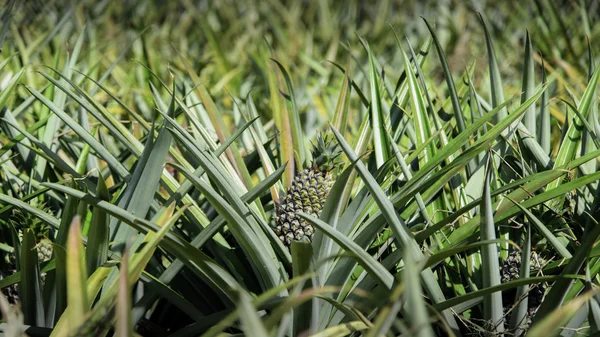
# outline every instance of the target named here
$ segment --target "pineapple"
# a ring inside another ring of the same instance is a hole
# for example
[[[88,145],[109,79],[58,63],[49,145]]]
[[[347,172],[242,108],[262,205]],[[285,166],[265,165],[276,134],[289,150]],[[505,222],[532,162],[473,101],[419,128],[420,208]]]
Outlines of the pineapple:
[[[333,171],[339,163],[337,159],[341,153],[341,150],[331,134],[323,136],[319,135],[317,139],[317,145],[313,144],[312,156],[313,160],[310,166],[299,173],[294,179],[286,194],[276,208],[276,222],[275,233],[286,246],[290,246],[293,240],[300,241],[311,240],[314,233],[314,228],[296,214],[302,212],[313,215],[319,216],[328,194],[335,180]]]
[[[51,240],[45,237],[38,237],[38,244],[36,245],[38,258],[39,262],[44,262],[48,261],[52,258],[53,252],[53,244]]]
[[[16,227],[19,228],[19,236],[22,240],[22,230],[25,228],[29,228],[34,231],[36,238],[36,246],[39,263],[48,261],[52,258],[53,252],[53,243],[51,239],[53,235],[53,230],[38,218],[30,214],[20,211],[16,211],[14,223]],[[38,205],[34,204],[38,208],[44,212],[48,213],[49,209],[43,204]]]
[[[53,252],[53,243],[50,238],[52,237],[52,229],[36,217],[29,214],[22,214],[23,218],[22,225],[32,229],[34,231],[36,238],[36,245],[35,247],[37,251],[38,263],[48,262],[52,258]],[[41,273],[40,275],[42,287],[45,285],[46,273]],[[46,212],[49,211],[42,204],[39,208]],[[18,235],[22,236],[22,230]]]
[[[505,261],[503,261],[500,267],[501,283],[510,282],[520,277],[521,259],[520,251],[512,250]],[[536,284],[531,286],[527,295],[528,299],[528,311],[525,320],[525,329],[529,328],[533,317],[542,302],[547,286],[546,284]],[[487,336],[498,336],[494,324],[499,324],[487,321],[473,319],[466,321],[469,325],[469,332],[465,335],[474,337]],[[507,336],[513,335],[514,331],[508,331],[511,312],[516,299],[516,289],[503,290],[503,295],[505,334]],[[543,265],[547,262],[534,251],[532,251],[530,262],[530,273],[533,275],[537,274],[543,267]]]
[[[31,228],[35,232],[37,244],[36,245],[38,259],[39,263],[46,262],[52,258],[53,252],[53,244],[51,240],[53,230],[36,217],[15,208],[10,220],[18,232],[19,239],[21,242],[24,228]],[[16,263],[16,256],[14,252],[7,252],[1,257],[0,264],[0,280],[17,272]],[[19,300],[18,292],[19,294],[18,283],[2,289],[3,294],[7,297],[9,303],[14,304]],[[41,286],[45,286],[46,273],[40,273]],[[43,204],[38,208],[47,211]]]
[[[501,266],[501,282],[504,283],[520,278],[521,258],[520,252],[513,250]],[[528,297],[528,312],[526,318],[526,326],[530,325],[533,316],[541,304],[544,297],[546,286],[545,284],[537,284],[532,285],[527,295]],[[530,269],[533,276],[543,268],[544,260],[534,251],[532,251],[530,262]],[[511,289],[513,290],[503,292],[505,307],[504,309],[506,314],[512,309],[512,305],[515,301],[516,289]]]
[[[11,252],[11,253],[2,254],[4,255],[0,261],[0,280],[5,278],[17,272],[15,258],[15,254]],[[4,288],[2,288],[2,293],[7,299],[10,304],[14,304],[18,302],[19,298],[18,293],[18,284],[14,284]]]

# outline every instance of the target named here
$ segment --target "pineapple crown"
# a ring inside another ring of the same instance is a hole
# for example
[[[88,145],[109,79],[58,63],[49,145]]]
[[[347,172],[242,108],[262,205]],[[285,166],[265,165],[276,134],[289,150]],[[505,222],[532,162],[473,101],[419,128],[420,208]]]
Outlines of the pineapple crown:
[[[312,162],[312,167],[321,171],[327,172],[333,170],[339,163],[338,157],[341,155],[342,151],[331,133],[324,134],[326,135],[319,134],[317,138],[317,144],[312,143],[313,147],[312,154],[313,161]]]
[[[22,230],[27,228],[32,230],[35,233],[36,239],[48,238],[53,231],[52,229],[37,217],[32,214],[21,209],[14,208],[10,221],[14,223],[16,229]],[[49,207],[47,207],[45,203],[40,203],[35,200],[30,204],[37,209],[45,213],[49,213],[50,211]]]

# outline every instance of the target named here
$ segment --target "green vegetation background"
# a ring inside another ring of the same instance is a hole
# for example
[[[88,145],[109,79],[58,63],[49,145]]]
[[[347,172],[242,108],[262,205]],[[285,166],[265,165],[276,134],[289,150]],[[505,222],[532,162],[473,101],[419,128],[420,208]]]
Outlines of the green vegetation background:
[[[599,1],[382,1],[375,3],[360,1],[53,1],[4,1],[0,18],[0,247],[0,307],[3,317],[0,329],[6,336],[299,336],[591,335],[600,329],[600,309],[596,292],[600,270],[599,136],[596,57],[600,38]],[[318,133],[330,133],[343,152],[342,163],[335,168],[336,179],[320,214],[297,214],[317,232],[311,242],[296,242],[288,249],[272,231],[280,204],[300,170],[310,165],[312,144]]]

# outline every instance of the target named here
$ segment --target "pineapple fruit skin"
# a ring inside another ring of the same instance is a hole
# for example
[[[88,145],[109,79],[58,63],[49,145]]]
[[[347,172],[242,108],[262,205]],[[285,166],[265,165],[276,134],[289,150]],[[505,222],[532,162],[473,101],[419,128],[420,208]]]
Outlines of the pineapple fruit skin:
[[[513,250],[502,264],[500,272],[501,272],[501,282],[506,283],[518,279],[521,266],[521,257],[519,251]],[[529,299],[528,304],[530,311],[536,311],[543,300],[545,290],[545,286],[542,284],[531,285],[530,292],[527,294]],[[531,272],[535,275],[541,268],[544,262],[535,252],[532,252],[530,267]],[[514,299],[510,299],[510,302],[514,302]]]
[[[530,286],[530,290],[527,294],[528,300],[528,311],[525,319],[524,326],[527,330],[532,323],[532,318],[539,308],[544,298],[546,287],[542,282],[541,284],[535,284]],[[520,277],[521,259],[520,251],[513,250],[501,266],[501,282],[504,283],[518,279]],[[532,251],[530,262],[530,271],[532,275],[536,275],[542,268],[545,262],[542,258],[538,256],[536,252]],[[504,308],[506,317],[508,317],[513,305],[508,305],[516,302],[515,294],[516,290],[514,289],[511,291],[505,292],[506,298],[506,303]]]
[[[275,228],[275,232],[281,241],[288,247],[293,240],[300,241],[306,240],[311,241],[314,233],[314,228],[303,219],[299,217],[297,213],[301,212],[315,216],[319,215],[329,192],[334,182],[333,175],[331,172],[324,172],[311,168],[307,168],[298,175],[293,181],[286,195],[282,200],[281,204],[277,208],[277,224]]]
[[[37,254],[39,263],[46,262],[52,258],[53,254],[53,243],[48,239],[43,239],[36,245]],[[16,259],[15,253],[8,253],[7,260],[3,268],[0,268],[0,280],[17,272],[16,264],[15,257]],[[2,291],[10,304],[15,304],[19,302],[19,284],[17,283],[3,289]],[[45,286],[46,277],[46,273],[41,273],[40,278],[42,286]]]
[[[314,233],[314,228],[297,214],[301,212],[318,217],[335,180],[334,173],[335,168],[341,164],[336,160],[342,152],[332,134],[317,136],[317,143],[313,144],[312,155],[313,160],[310,166],[299,173],[294,179],[286,194],[281,200],[280,204],[276,206],[276,225],[274,229],[275,233],[284,244],[289,247],[292,241],[311,241]]]
[[[17,272],[15,258],[15,253],[9,253],[6,257],[6,261],[0,269],[0,279],[10,276]],[[9,302],[10,304],[14,304],[19,301],[19,297],[18,284],[14,284],[10,286],[2,289],[2,292]]]

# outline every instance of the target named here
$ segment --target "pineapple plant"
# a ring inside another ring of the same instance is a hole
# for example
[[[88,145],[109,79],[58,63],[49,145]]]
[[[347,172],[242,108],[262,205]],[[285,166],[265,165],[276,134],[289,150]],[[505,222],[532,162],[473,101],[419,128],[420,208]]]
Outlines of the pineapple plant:
[[[17,231],[19,240],[22,241],[23,237],[23,231],[27,228],[32,229],[35,234],[36,242],[36,250],[39,263],[46,262],[52,258],[53,253],[52,230],[43,222],[38,218],[31,215],[23,211],[16,209],[10,219],[11,223]],[[2,262],[0,264],[0,279],[10,276],[17,272],[16,254],[13,250],[3,254]],[[18,284],[14,284],[2,290],[11,305],[19,302],[19,293]],[[43,287],[45,283],[46,277],[46,273],[41,273],[40,278]],[[43,205],[35,205],[44,212],[49,210]]]
[[[311,240],[314,233],[314,228],[296,214],[302,212],[312,215],[319,216],[328,194],[335,180],[334,171],[339,165],[339,158],[341,151],[332,134],[318,135],[316,144],[313,144],[311,165],[297,175],[276,209],[276,223],[275,232],[279,238],[286,246],[290,246],[292,241]]]
[[[598,263],[598,164],[597,71],[592,58],[600,25],[579,30],[582,12],[596,23],[599,11],[555,9],[552,1],[535,2],[539,13],[560,13],[543,18],[517,1],[482,4],[482,18],[493,12],[483,38],[471,6],[410,2],[398,12],[398,1],[371,8],[358,2],[230,2],[225,5],[188,2],[177,4],[142,1],[102,2],[96,6],[59,1],[33,5],[13,0],[0,15],[6,23],[0,33],[4,58],[0,64],[0,223],[9,235],[1,235],[0,288],[20,298],[27,327],[52,329],[52,336],[190,336],[247,335],[252,336],[378,335],[466,336],[472,329],[485,335],[511,335],[541,327],[554,308],[572,308],[586,294],[583,279],[560,278],[558,274],[580,275],[589,268],[590,280],[597,283],[600,267]],[[534,248],[549,261],[541,278],[519,276],[528,268],[515,251],[506,259],[510,241],[518,242],[524,232],[510,224],[527,210],[542,223],[533,229],[556,249]],[[319,130],[327,119],[344,137],[323,134],[307,152],[299,140]],[[570,322],[557,322],[566,331],[599,330],[576,315]],[[337,177],[340,153],[338,142],[354,168]],[[548,87],[537,81],[538,69],[546,69],[554,82]],[[24,236],[28,263],[12,250]],[[537,42],[521,60],[520,40]],[[416,14],[436,19],[436,30],[422,24]],[[407,41],[398,41],[384,23],[407,34]],[[577,114],[562,106],[562,98],[576,100]],[[291,173],[277,164],[296,159],[298,164]],[[543,303],[535,313],[527,311],[539,294]],[[314,241],[290,252],[288,247],[295,241]],[[42,270],[50,273],[43,288],[37,282]],[[52,208],[29,207],[38,199],[48,203]],[[323,217],[324,200],[332,202],[331,213]],[[488,63],[473,60],[469,55],[487,55]],[[286,183],[278,199],[274,197],[283,176]],[[528,303],[517,298],[529,286]],[[75,211],[84,221],[72,226]],[[56,261],[26,268],[51,257]],[[584,130],[579,119],[591,116]],[[81,18],[92,18],[84,29]],[[323,240],[312,237],[318,228]],[[536,26],[522,23],[528,16]],[[15,218],[16,210],[30,214]],[[490,181],[481,182],[488,169]],[[502,12],[516,14],[511,21]]]

